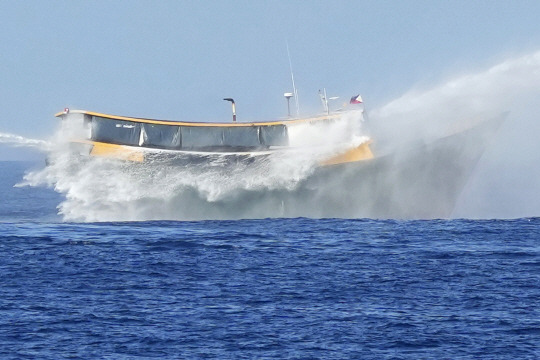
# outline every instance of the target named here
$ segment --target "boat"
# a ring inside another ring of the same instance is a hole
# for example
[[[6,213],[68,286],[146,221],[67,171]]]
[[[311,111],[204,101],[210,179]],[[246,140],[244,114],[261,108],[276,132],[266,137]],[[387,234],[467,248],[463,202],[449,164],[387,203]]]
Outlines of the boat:
[[[350,116],[343,121],[343,114],[328,114],[314,117],[263,122],[236,122],[236,117],[232,123],[218,122],[186,122],[150,119],[106,114],[83,110],[71,110],[67,108],[54,115],[73,128],[78,129],[70,142],[72,150],[79,155],[94,157],[102,157],[134,162],[176,162],[192,163],[198,161],[204,161],[207,157],[215,155],[234,161],[267,157],[276,153],[291,153],[301,148],[305,151],[305,146],[299,146],[291,140],[291,133],[315,127],[324,132],[325,127],[330,127],[339,122],[352,120]],[[317,147],[326,146],[328,155],[320,159],[321,166],[326,166],[344,163],[363,161],[373,158],[368,138],[363,137],[362,141],[346,145],[335,141],[312,144]],[[361,112],[357,111],[355,121],[361,121]]]
[[[464,121],[467,125],[426,142],[404,144],[387,153],[377,151],[377,143],[366,137],[359,137],[357,141],[331,142],[318,158],[314,171],[308,176],[301,179],[291,188],[270,188],[262,192],[246,190],[234,200],[214,200],[209,208],[206,201],[195,194],[183,194],[192,197],[183,202],[193,205],[185,209],[177,209],[181,219],[217,219],[281,217],[314,217],[418,219],[450,217],[460,195],[480,158],[495,135],[507,114],[502,114],[492,119],[473,121]],[[355,125],[362,124],[364,111],[336,112],[308,118],[296,118],[265,122],[235,122],[203,122],[171,121],[112,115],[90,111],[66,109],[56,114],[67,127],[76,129],[70,141],[71,151],[79,156],[91,158],[105,158],[129,163],[186,165],[207,164],[219,157],[219,163],[241,162],[249,166],[253,162],[270,158],[274,155],[285,155],[277,158],[284,159],[300,151],[314,151],[322,146],[298,146],[297,140],[314,128],[323,129],[322,136],[327,135],[324,130],[348,121]],[[264,167],[257,167],[255,163],[250,169],[257,171],[264,177]]]

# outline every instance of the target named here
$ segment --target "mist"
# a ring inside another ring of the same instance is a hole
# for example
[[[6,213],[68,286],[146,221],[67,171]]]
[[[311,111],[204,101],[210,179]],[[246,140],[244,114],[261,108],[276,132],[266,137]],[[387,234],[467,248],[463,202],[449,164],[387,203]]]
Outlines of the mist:
[[[374,138],[379,139],[379,152],[391,152],[406,143],[428,141],[474,125],[479,122],[506,113],[506,119],[486,149],[457,202],[451,217],[484,218],[510,218],[536,216],[540,213],[540,150],[537,138],[540,133],[540,111],[537,104],[540,97],[540,51],[512,58],[487,69],[461,75],[428,90],[412,90],[395,100],[370,113],[371,123],[374,129]]]

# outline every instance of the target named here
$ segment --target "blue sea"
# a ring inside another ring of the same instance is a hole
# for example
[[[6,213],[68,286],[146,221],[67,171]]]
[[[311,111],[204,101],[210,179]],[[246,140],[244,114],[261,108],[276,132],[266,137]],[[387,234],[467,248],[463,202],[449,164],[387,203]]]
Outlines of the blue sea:
[[[505,220],[430,220],[310,219],[306,218],[221,221],[173,221],[81,223],[63,222],[57,208],[64,198],[49,188],[12,187],[21,181],[25,171],[40,164],[21,162],[0,162],[0,359],[403,359],[540,359],[540,217]]]

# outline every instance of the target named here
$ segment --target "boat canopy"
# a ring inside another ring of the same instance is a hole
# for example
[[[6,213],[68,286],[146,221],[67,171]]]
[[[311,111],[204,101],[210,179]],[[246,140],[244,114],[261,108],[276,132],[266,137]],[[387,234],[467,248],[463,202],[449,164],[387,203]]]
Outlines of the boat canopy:
[[[227,150],[238,149],[267,149],[271,147],[278,147],[289,146],[289,139],[288,126],[298,124],[331,123],[339,119],[340,115],[328,115],[310,118],[294,119],[278,121],[244,123],[238,122],[232,123],[184,122],[148,119],[104,114],[83,110],[70,110],[66,108],[63,112],[58,112],[56,116],[68,121],[82,121],[84,128],[89,130],[87,140],[112,144],[175,150],[188,150],[213,151],[221,149]]]
[[[183,150],[190,150],[220,148],[267,148],[271,146],[288,146],[288,140],[287,127],[283,124],[239,126],[207,126],[171,125],[115,119],[93,115],[85,115],[85,124],[91,128],[90,140],[98,142],[166,149]]]

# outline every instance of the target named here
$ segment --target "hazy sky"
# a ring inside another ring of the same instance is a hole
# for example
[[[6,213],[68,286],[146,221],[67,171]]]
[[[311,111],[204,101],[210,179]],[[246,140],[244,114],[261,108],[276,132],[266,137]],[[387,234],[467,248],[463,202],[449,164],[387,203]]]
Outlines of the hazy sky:
[[[220,120],[229,118],[229,106],[221,98],[234,97],[237,103],[239,120],[263,120],[283,116],[286,110],[283,92],[291,90],[286,44],[288,40],[298,89],[301,111],[307,113],[319,111],[318,89],[326,87],[329,94],[347,98],[360,91],[370,107],[381,105],[415,86],[438,82],[447,76],[494,63],[509,55],[524,53],[540,48],[540,1],[252,1],[0,1],[0,66],[1,72],[0,131],[35,137],[51,134],[55,121],[52,115],[66,106],[116,114],[183,120]]]
[[[325,86],[329,96],[340,96],[340,101],[361,92],[368,108],[380,107],[412,89],[429,88],[456,76],[485,69],[509,58],[540,51],[540,1],[432,1],[178,1],[0,1],[0,133],[12,133],[34,138],[46,138],[52,134],[57,123],[53,114],[67,107],[115,114],[176,120],[223,121],[230,118],[230,106],[221,98],[232,97],[236,100],[239,121],[268,120],[286,115],[286,103],[282,93],[292,91],[286,45],[288,41],[302,114],[321,111],[317,91]],[[0,145],[0,160],[27,158],[29,152]]]

